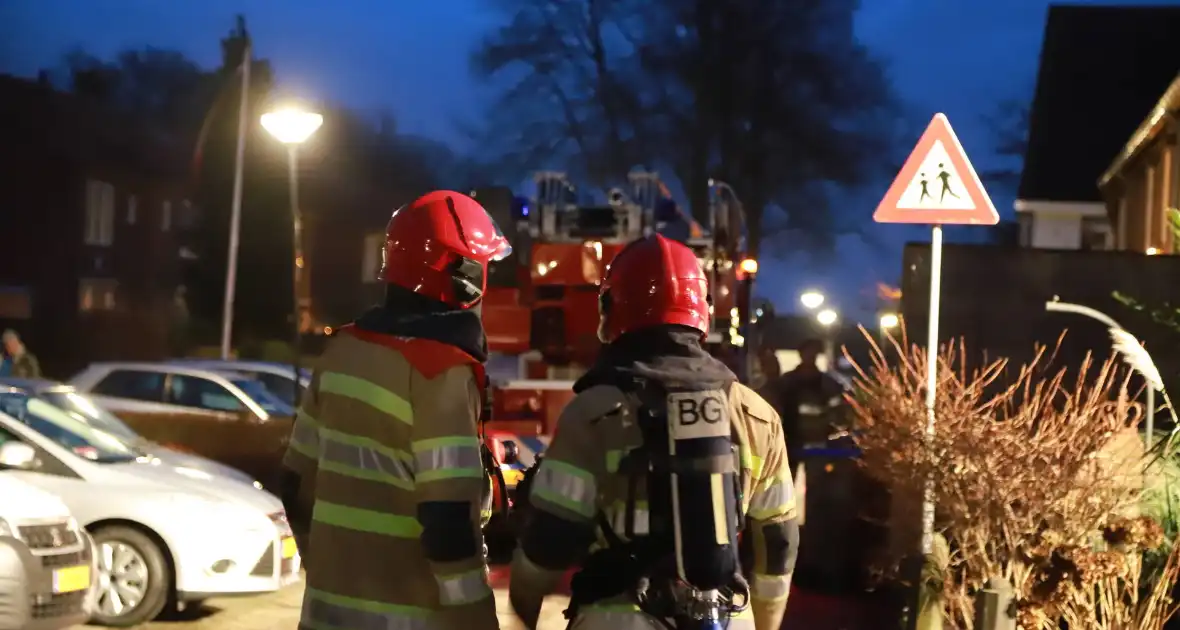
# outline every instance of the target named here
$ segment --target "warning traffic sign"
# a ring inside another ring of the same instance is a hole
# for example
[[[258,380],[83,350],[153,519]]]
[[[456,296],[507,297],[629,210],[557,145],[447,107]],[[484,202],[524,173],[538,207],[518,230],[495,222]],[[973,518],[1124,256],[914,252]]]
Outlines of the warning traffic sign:
[[[876,210],[872,219],[878,223],[995,225],[999,219],[998,214],[944,114],[938,113],[932,120]]]

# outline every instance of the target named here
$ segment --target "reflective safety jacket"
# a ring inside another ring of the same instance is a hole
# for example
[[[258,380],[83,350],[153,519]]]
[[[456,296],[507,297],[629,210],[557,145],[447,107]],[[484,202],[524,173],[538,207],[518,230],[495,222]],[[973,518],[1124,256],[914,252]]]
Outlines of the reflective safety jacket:
[[[618,471],[624,455],[644,443],[637,421],[638,401],[610,385],[597,385],[580,393],[564,410],[556,432],[537,471],[530,494],[531,509],[557,518],[535,520],[559,527],[561,522],[590,526],[600,511],[618,537],[631,530],[637,538],[649,532],[646,504],[638,503],[630,524],[625,522],[628,477]],[[752,543],[751,618],[744,615],[729,621],[730,628],[746,627],[754,620],[759,628],[779,628],[789,593],[797,537],[795,493],[778,415],[759,395],[738,382],[728,389],[729,412],[738,445],[742,472],[742,508],[747,519],[741,535]],[[560,569],[542,557],[557,558],[568,554],[551,548],[561,537],[558,532],[528,528],[513,563],[511,595],[518,610],[530,608],[536,595],[522,591],[541,591],[553,583],[553,574]],[[582,609],[581,614],[618,613],[623,606],[638,612],[627,597],[593,603]],[[595,548],[605,547],[606,539],[599,532]]]
[[[375,628],[405,630],[448,628],[479,630],[498,628],[494,599],[487,582],[481,530],[481,511],[488,494],[478,429],[482,400],[482,365],[453,346],[430,340],[394,337],[347,327],[331,339],[303,400],[284,462],[300,477],[301,503],[314,504],[308,538],[307,583],[300,628],[310,630]]]

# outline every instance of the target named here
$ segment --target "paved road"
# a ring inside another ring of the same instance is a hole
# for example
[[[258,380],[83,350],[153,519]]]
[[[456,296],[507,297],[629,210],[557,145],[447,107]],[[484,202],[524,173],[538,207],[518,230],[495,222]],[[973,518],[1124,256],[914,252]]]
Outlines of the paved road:
[[[260,597],[211,600],[199,609],[186,611],[179,619],[155,622],[137,627],[143,630],[295,630],[297,625],[303,589],[301,583],[272,594]],[[546,604],[539,630],[564,630],[566,623],[562,615],[567,599],[560,597],[550,597]],[[508,603],[506,590],[496,589],[501,630],[524,630],[518,619],[512,613]]]

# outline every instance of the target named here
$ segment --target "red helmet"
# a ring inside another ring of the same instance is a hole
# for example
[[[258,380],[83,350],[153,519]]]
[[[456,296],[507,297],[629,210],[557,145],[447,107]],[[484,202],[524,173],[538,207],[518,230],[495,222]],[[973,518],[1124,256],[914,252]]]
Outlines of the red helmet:
[[[700,331],[703,339],[709,329],[711,300],[708,293],[708,284],[700,263],[693,251],[685,245],[657,234],[635,241],[623,249],[612,261],[601,285],[599,298],[602,315],[600,339],[609,344],[625,333],[647,327],[669,324],[686,326]]]
[[[380,278],[386,283],[397,285],[455,307],[466,309],[478,305],[486,289],[487,268],[490,261],[500,260],[511,253],[511,246],[493,219],[479,203],[467,195],[446,190],[429,193],[395,211],[387,227]]]

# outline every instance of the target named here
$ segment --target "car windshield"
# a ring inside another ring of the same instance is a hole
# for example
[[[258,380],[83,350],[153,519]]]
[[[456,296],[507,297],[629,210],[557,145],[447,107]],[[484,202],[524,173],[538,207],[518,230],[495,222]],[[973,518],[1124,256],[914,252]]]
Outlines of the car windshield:
[[[133,443],[144,439],[137,432],[111,413],[93,403],[87,396],[71,391],[45,391],[39,396],[82,421],[96,428],[124,439]]]
[[[115,463],[133,461],[141,455],[135,448],[116,436],[91,426],[45,400],[23,393],[0,393],[0,410],[42,435],[82,457],[101,463]]]
[[[232,383],[239,388],[269,414],[283,416],[295,416],[295,410],[289,405],[269,390],[260,381],[244,379],[231,379]]]

